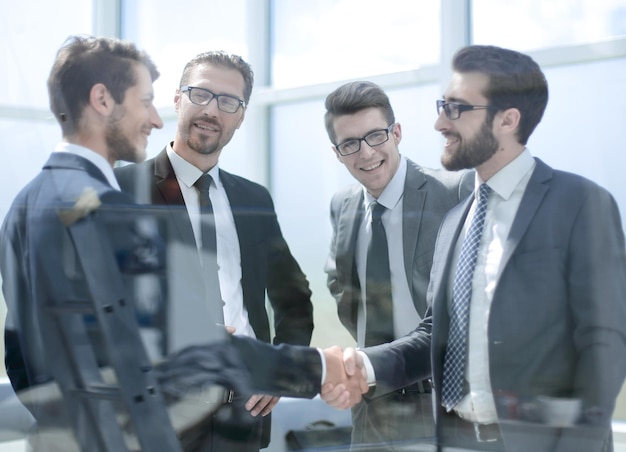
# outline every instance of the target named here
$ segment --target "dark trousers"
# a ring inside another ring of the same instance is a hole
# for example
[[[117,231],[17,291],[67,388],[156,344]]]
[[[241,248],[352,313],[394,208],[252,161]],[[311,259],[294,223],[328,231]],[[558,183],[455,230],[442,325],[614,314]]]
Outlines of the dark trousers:
[[[476,425],[460,418],[453,412],[442,414],[438,428],[439,437],[437,442],[438,446],[438,450],[445,450],[445,447],[456,447],[474,451],[489,451],[504,452],[505,450],[503,441],[497,424],[485,425]]]
[[[262,444],[264,418],[269,426],[269,420],[260,416],[254,417],[244,408],[248,398],[235,396],[232,402],[223,405],[212,415],[207,417],[205,421],[191,432],[186,433],[181,440],[184,452],[258,452]]]
[[[428,443],[434,444],[434,438],[435,434],[432,401],[429,384],[419,386],[415,385],[396,392],[372,399],[366,399],[352,409],[353,430],[351,451],[388,451],[401,450],[409,444]]]

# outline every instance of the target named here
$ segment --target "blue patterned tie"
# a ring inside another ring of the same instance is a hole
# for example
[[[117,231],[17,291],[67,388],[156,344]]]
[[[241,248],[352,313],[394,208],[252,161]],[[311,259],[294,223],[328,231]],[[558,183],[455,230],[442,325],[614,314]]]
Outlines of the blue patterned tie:
[[[458,260],[453,288],[453,295],[450,328],[444,363],[442,395],[442,403],[448,412],[462,399],[463,391],[468,333],[469,313],[469,306],[471,297],[473,276],[486,213],[487,202],[490,189],[484,182],[479,188],[479,197],[472,221],[462,245]]]

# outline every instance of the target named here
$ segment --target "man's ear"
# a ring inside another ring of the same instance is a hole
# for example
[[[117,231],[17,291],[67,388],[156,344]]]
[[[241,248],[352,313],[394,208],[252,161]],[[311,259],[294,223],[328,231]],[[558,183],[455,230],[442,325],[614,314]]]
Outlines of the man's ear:
[[[104,84],[100,83],[93,85],[90,91],[90,106],[99,113],[104,116],[108,116],[113,110],[115,103],[113,98],[108,90]]]
[[[497,124],[503,133],[509,133],[507,134],[515,133],[520,125],[521,115],[520,111],[516,108],[510,108],[503,111],[498,114]]]
[[[396,123],[393,128],[391,132],[393,135],[395,142],[396,146],[400,144],[402,137],[401,125],[400,123]]]
[[[174,101],[174,111],[178,114],[180,102],[182,94],[180,91],[180,89],[177,89],[175,94]]]

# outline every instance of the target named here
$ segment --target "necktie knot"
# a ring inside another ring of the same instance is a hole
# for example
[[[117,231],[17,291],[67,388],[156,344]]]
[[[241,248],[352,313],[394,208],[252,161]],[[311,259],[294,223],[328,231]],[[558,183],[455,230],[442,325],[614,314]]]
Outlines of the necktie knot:
[[[489,194],[491,191],[490,187],[485,183],[482,183],[479,187],[478,205],[485,205],[487,201]]]
[[[208,192],[212,181],[212,176],[207,173],[203,173],[197,180],[194,184],[195,187],[201,192]]]
[[[381,204],[375,201],[372,205],[371,211],[372,223],[380,222],[382,221],[381,219],[383,214],[386,209],[386,207]]]

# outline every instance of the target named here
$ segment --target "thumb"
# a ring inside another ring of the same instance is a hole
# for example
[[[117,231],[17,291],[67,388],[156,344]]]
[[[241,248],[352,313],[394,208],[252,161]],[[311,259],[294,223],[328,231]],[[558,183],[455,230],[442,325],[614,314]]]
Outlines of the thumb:
[[[354,376],[356,372],[356,350],[353,348],[345,348],[343,356],[344,362],[344,366],[346,374],[350,376]]]

